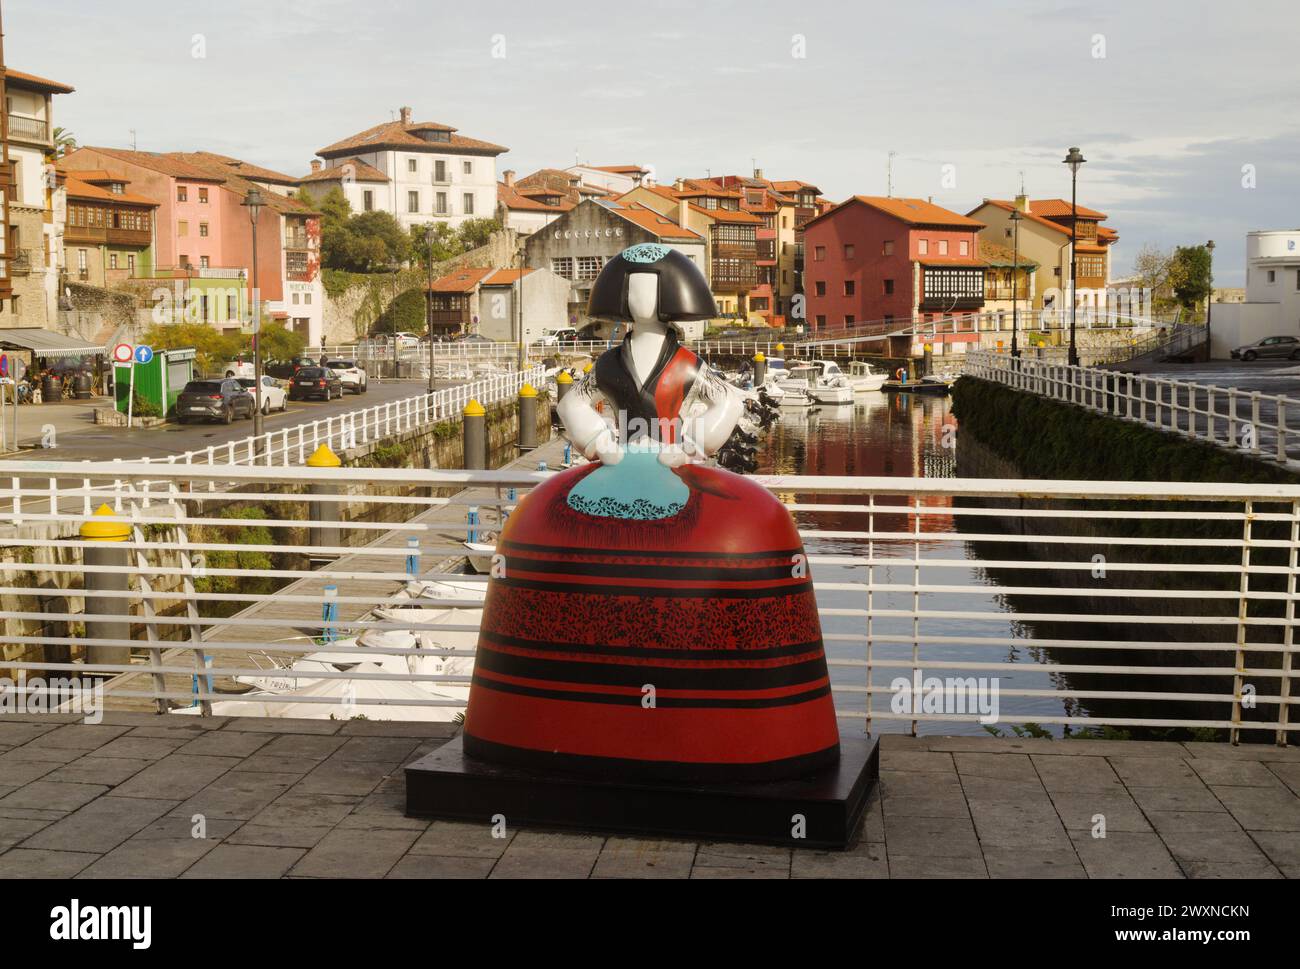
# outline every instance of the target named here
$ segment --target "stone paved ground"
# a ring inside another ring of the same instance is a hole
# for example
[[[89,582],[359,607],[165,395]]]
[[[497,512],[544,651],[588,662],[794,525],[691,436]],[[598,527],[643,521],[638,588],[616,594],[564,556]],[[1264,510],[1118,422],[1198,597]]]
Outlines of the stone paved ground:
[[[882,781],[855,847],[842,853],[516,829],[494,839],[489,826],[404,818],[403,765],[446,741],[451,725],[368,721],[166,718],[144,713],[109,712],[101,725],[84,725],[69,715],[0,717],[0,878],[22,877],[669,877],[720,878],[895,877],[1300,877],[1300,749],[1219,744],[887,736],[882,740]],[[1091,836],[1097,815],[1106,817],[1106,838]],[[205,837],[195,837],[194,815],[206,817]]]

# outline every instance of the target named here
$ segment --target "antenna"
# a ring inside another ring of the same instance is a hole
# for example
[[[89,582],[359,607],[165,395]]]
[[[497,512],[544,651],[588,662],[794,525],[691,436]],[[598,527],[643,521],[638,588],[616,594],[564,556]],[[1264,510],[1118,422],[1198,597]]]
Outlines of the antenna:
[[[132,146],[133,151],[139,150],[137,148],[136,129],[132,128],[128,130],[130,130]]]
[[[898,152],[892,150],[888,152],[887,161],[887,197],[892,197],[892,162]]]
[[[1020,195],[1025,195],[1024,172],[1022,169],[1019,173],[1020,175]]]

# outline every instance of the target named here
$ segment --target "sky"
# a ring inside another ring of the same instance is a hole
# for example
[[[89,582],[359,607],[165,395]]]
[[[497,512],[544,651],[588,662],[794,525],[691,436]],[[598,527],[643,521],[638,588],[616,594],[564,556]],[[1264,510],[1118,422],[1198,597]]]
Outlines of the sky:
[[[1066,150],[1078,144],[1087,160],[1079,175],[1079,203],[1105,212],[1120,235],[1111,274],[1122,276],[1141,247],[1216,243],[1215,276],[1218,286],[1244,286],[1245,233],[1300,226],[1300,59],[1294,55],[1300,12],[1295,0],[1183,0],[858,3],[670,0],[651,3],[432,3],[341,0],[116,0],[8,0],[3,3],[7,65],[69,83],[77,92],[56,98],[55,120],[84,144],[156,150],[212,150],[293,174],[305,174],[317,149],[396,116],[399,106],[411,105],[416,120],[445,122],[467,135],[510,147],[497,166],[521,173],[580,162],[651,165],[659,179],[762,171],[769,178],[811,181],[835,202],[854,194],[886,195],[891,151],[894,195],[925,197],[964,214],[986,197],[1011,198],[1023,183],[1029,197],[1070,197]]]

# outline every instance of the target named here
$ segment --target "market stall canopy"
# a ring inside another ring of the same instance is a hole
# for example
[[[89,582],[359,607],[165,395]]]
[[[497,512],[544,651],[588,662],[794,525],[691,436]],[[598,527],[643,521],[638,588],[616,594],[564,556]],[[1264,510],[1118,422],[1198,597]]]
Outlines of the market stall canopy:
[[[0,328],[0,349],[11,349],[30,350],[35,357],[58,357],[102,354],[106,351],[104,345],[95,343],[76,336],[68,336],[39,328]]]

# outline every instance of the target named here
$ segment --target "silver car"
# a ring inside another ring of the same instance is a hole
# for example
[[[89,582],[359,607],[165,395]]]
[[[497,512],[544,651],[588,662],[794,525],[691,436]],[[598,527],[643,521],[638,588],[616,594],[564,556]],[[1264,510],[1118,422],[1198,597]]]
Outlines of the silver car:
[[[1246,361],[1267,358],[1285,358],[1293,360],[1300,360],[1300,337],[1292,336],[1271,336],[1231,350],[1231,358]]]

